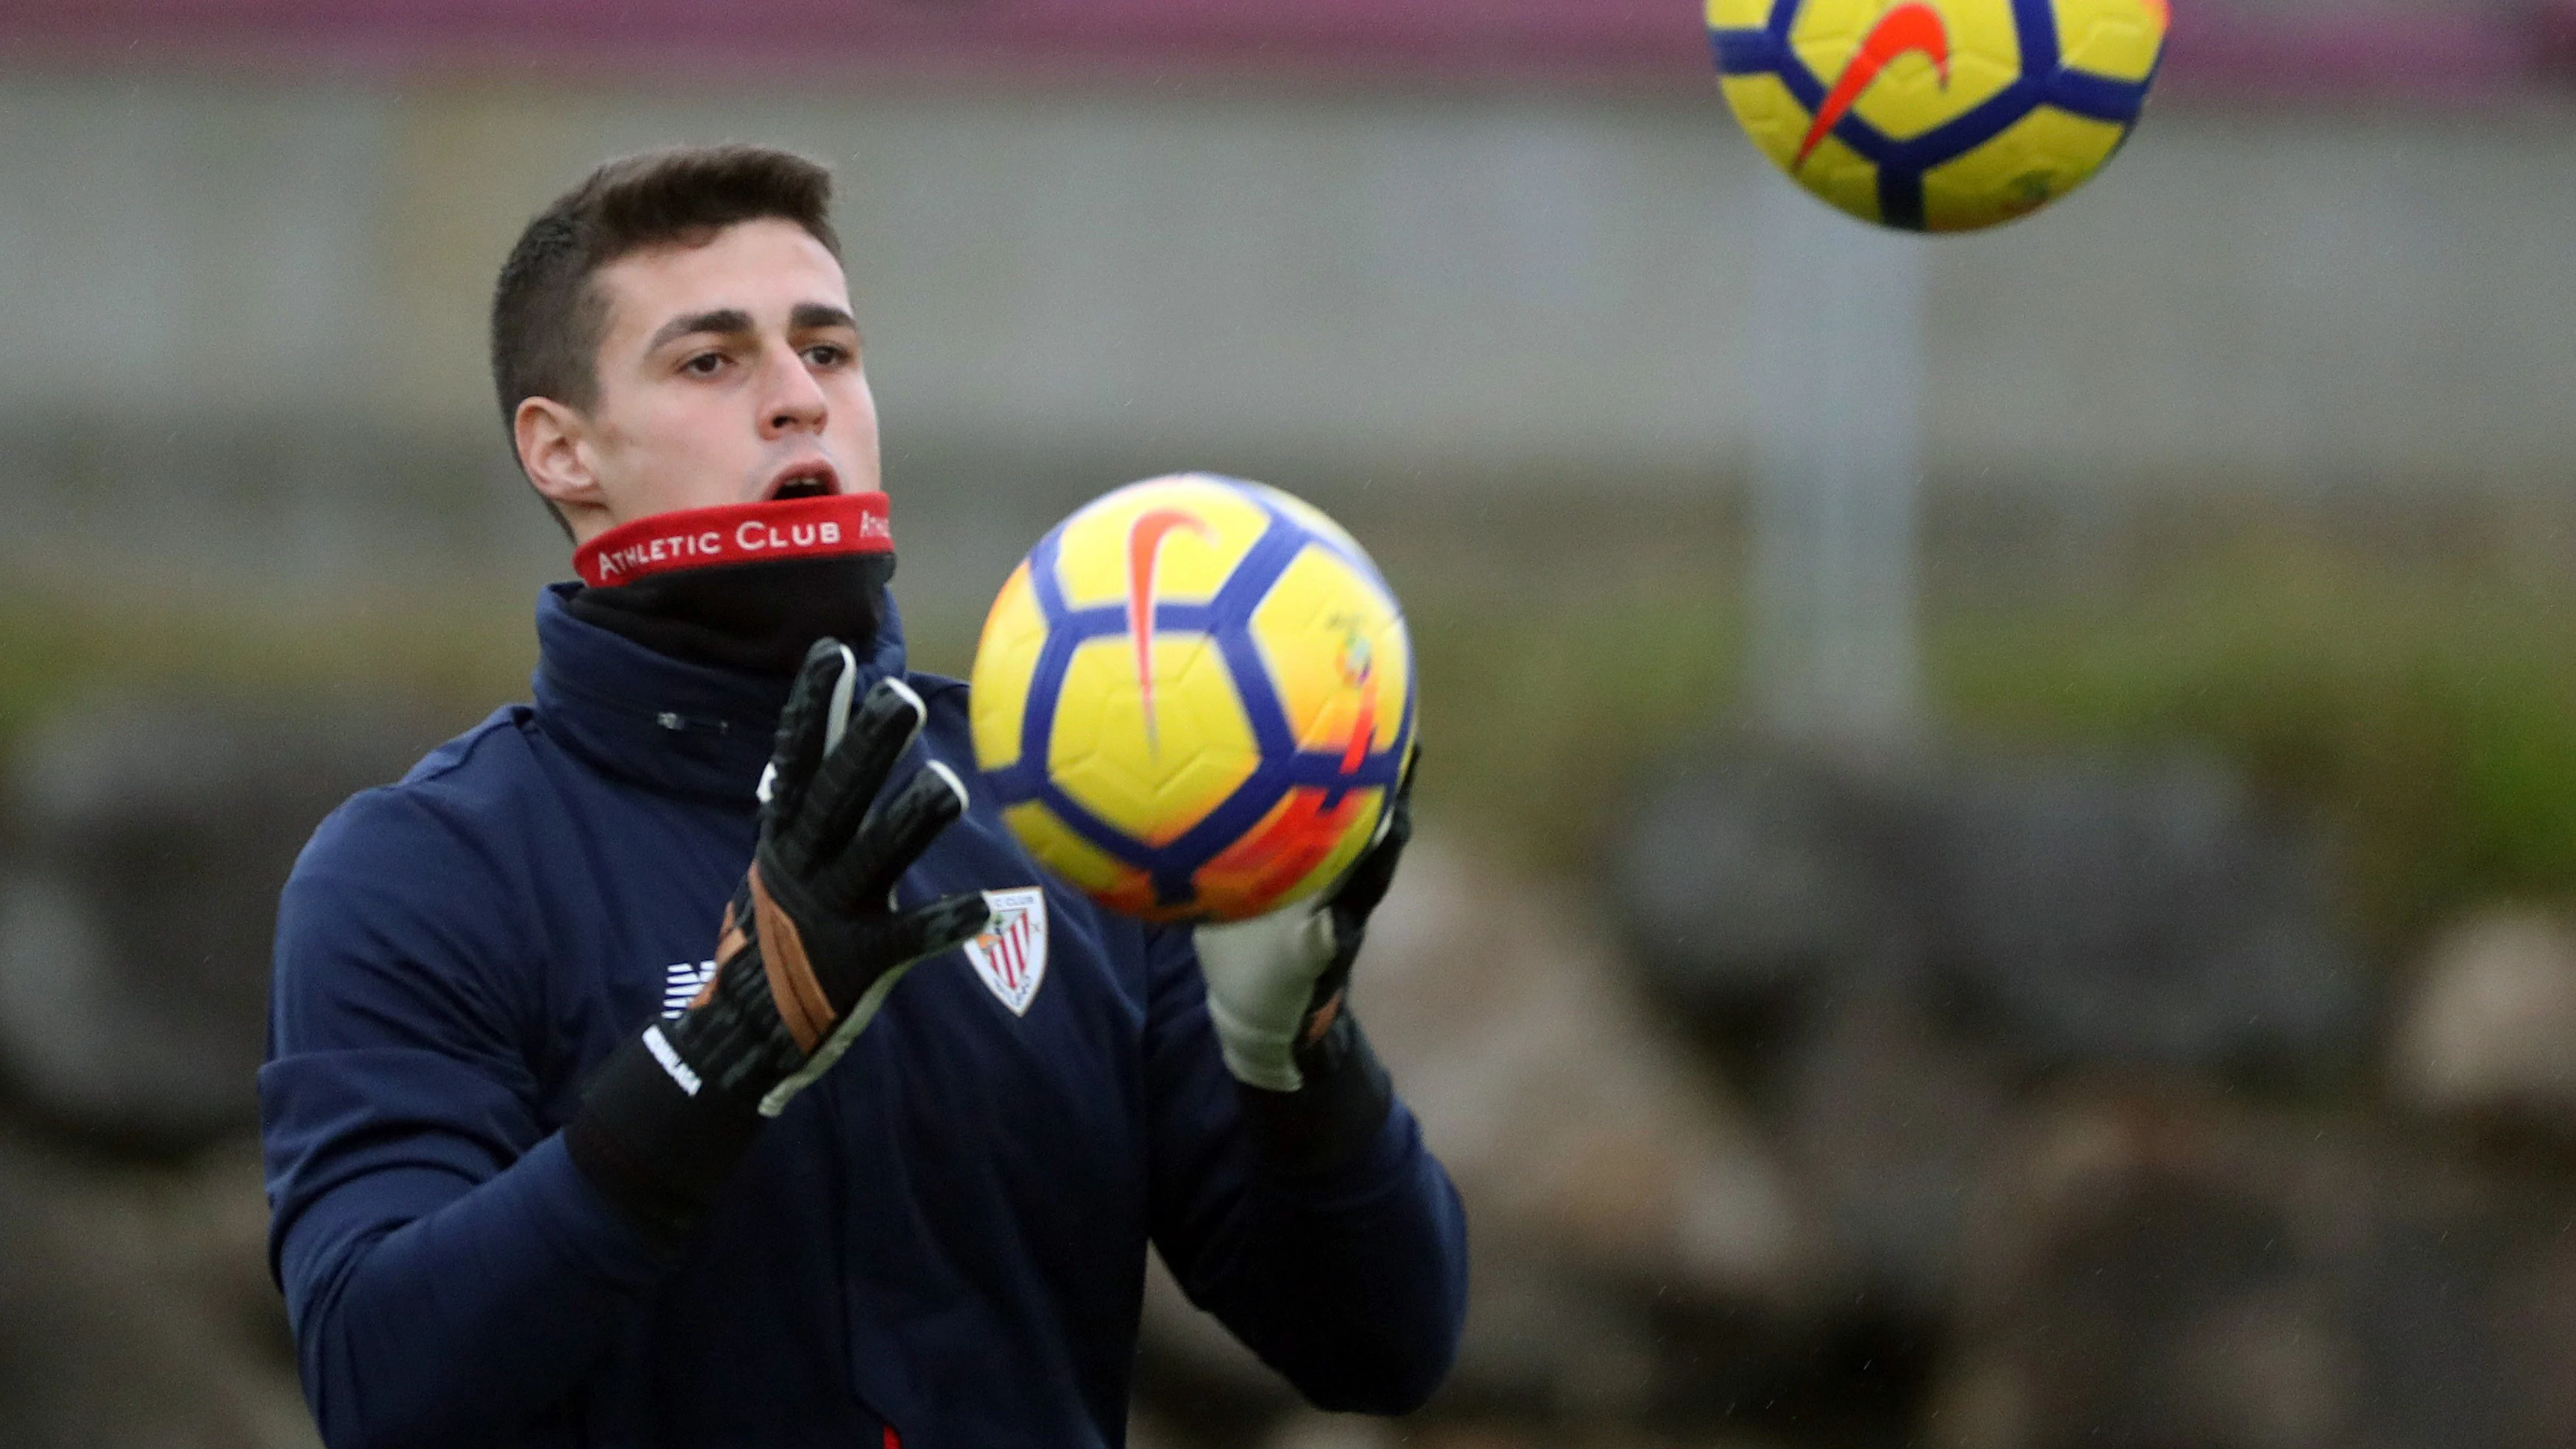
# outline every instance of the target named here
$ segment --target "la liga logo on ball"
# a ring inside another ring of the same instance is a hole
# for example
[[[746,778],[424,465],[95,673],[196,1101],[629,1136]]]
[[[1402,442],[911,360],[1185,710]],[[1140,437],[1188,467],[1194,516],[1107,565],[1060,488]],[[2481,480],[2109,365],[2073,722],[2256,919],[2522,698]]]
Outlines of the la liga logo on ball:
[[[1048,533],[1005,582],[986,621],[972,672],[971,723],[978,763],[1014,834],[1044,866],[1114,910],[1156,920],[1242,920],[1311,896],[1339,878],[1373,839],[1411,744],[1415,717],[1410,648],[1399,607],[1363,548],[1322,512],[1273,487],[1192,473],[1134,483],[1091,502]]]
[[[1819,197],[1858,218],[1896,228],[1942,232],[1978,229],[2030,213],[2072,190],[2108,160],[2133,129],[2159,65],[2170,18],[2166,0],[1849,0],[1707,0],[1706,17],[1724,95],[1750,137],[1782,170]]]

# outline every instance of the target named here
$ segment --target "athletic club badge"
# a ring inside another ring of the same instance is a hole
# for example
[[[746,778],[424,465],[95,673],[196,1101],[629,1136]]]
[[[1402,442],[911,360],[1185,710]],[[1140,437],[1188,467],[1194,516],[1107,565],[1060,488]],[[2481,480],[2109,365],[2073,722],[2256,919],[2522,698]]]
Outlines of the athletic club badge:
[[[963,950],[985,984],[1016,1015],[1024,1015],[1043,979],[1047,963],[1048,933],[1044,891],[1037,886],[983,892],[991,912],[986,931],[964,944]]]

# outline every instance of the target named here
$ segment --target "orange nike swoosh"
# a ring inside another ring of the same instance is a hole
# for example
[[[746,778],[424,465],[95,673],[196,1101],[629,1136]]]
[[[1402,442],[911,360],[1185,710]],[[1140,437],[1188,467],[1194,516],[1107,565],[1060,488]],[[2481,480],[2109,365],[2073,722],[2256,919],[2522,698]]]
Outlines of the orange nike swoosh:
[[[1204,539],[1210,537],[1210,529],[1200,518],[1178,509],[1155,509],[1142,514],[1131,526],[1128,542],[1128,620],[1150,749],[1159,749],[1158,730],[1155,710],[1151,650],[1159,554],[1167,535],[1176,529],[1189,531]]]
[[[1939,12],[1920,0],[1909,0],[1884,13],[1867,34],[1821,104],[1792,164],[1792,171],[1802,168],[1809,156],[1891,61],[1906,53],[1923,53],[1933,60],[1945,89],[1949,78],[1949,50],[1946,27]]]

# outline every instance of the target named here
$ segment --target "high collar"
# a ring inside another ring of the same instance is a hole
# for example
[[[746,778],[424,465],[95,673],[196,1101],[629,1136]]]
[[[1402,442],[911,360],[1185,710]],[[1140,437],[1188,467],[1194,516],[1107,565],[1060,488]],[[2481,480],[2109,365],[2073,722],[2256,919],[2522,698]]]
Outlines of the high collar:
[[[750,808],[757,782],[773,751],[775,732],[791,681],[787,678],[719,669],[677,660],[574,616],[563,602],[580,584],[559,582],[540,592],[536,621],[541,657],[532,683],[539,720],[547,733],[602,771],[672,795]],[[863,693],[878,678],[903,674],[905,654],[900,618],[887,594],[874,647],[862,655],[857,689]]]

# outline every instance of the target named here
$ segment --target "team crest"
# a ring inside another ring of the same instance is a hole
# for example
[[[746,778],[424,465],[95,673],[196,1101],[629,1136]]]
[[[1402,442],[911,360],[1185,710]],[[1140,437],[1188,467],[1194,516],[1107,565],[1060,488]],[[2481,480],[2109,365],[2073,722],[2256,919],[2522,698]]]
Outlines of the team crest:
[[[1044,977],[1048,954],[1047,916],[1043,889],[1035,886],[983,892],[991,912],[986,931],[964,944],[963,950],[985,984],[1015,1015],[1024,1015]]]

